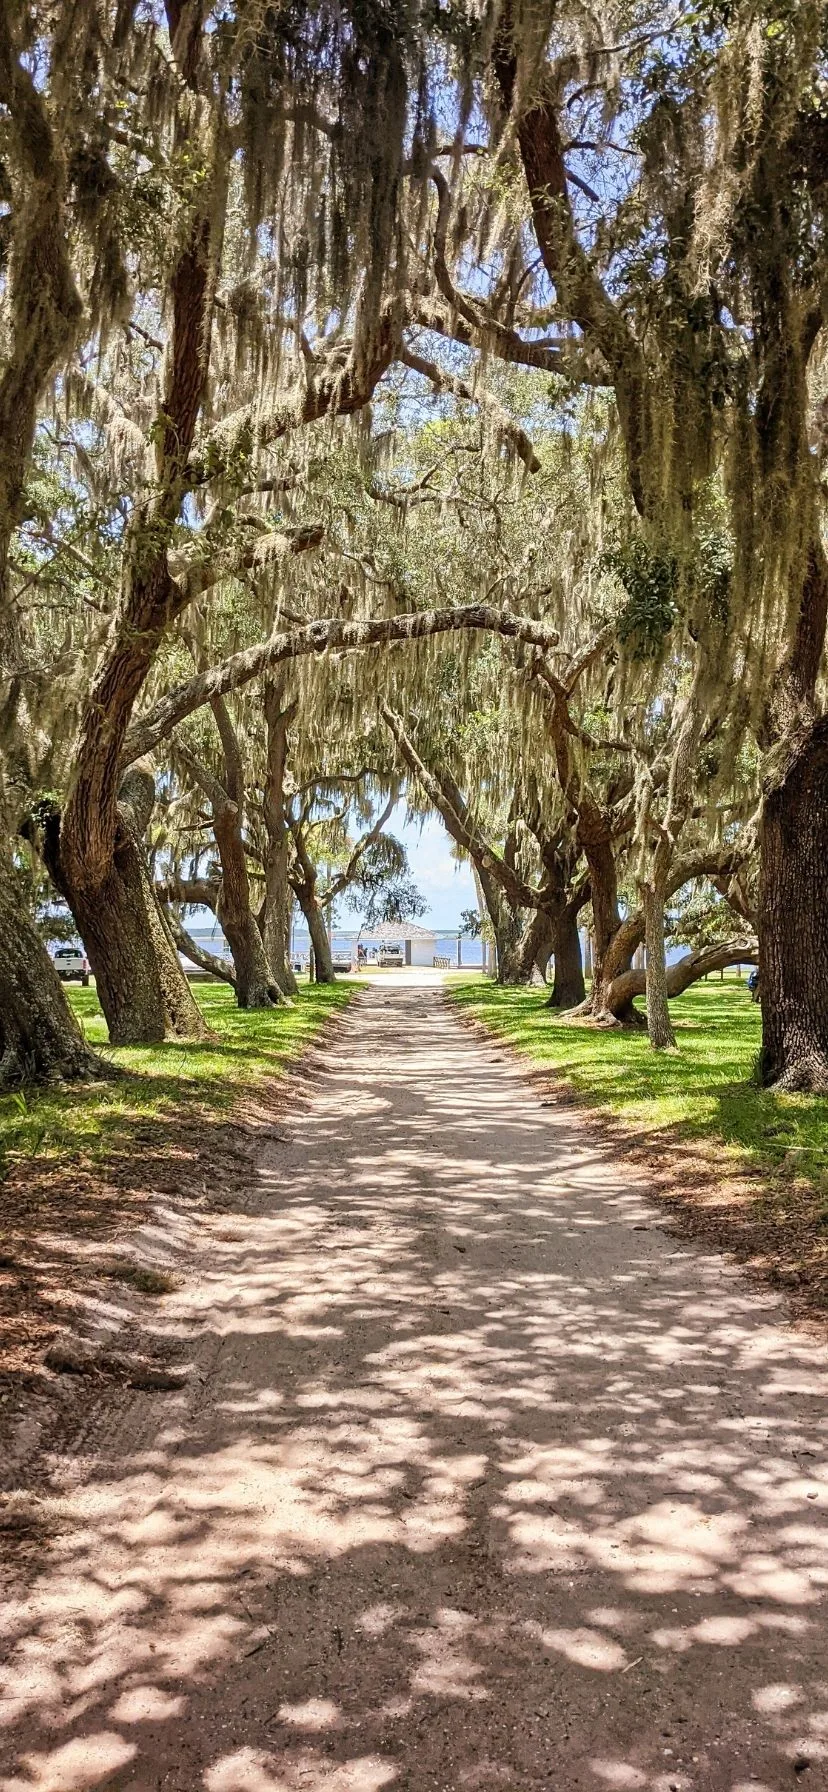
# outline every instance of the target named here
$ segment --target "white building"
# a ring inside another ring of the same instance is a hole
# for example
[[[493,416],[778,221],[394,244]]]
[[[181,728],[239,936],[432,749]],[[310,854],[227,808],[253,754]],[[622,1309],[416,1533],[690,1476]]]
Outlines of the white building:
[[[408,966],[422,966],[431,967],[437,954],[437,936],[433,930],[419,926],[415,922],[408,921],[401,923],[384,923],[355,935],[355,955],[357,942],[366,949],[370,957],[388,947],[402,947],[402,963]]]

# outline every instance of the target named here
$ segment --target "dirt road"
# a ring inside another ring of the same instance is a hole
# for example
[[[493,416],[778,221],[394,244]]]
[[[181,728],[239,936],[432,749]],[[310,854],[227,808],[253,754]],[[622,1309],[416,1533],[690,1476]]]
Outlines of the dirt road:
[[[37,1579],[2,1610],[1,1792],[168,1788],[174,1792],[526,1792],[540,1787],[562,1792],[775,1792],[828,1787],[828,1354],[812,1337],[787,1327],[783,1308],[721,1262],[673,1240],[623,1163],[594,1147],[577,1116],[541,1103],[509,1058],[463,1031],[434,988],[373,984],[347,1013],[309,1103],[284,1121],[244,1199],[204,1220],[202,1256],[160,1321],[196,1363],[195,1389],[134,1394],[98,1410],[61,1465],[72,1515],[41,1563]]]

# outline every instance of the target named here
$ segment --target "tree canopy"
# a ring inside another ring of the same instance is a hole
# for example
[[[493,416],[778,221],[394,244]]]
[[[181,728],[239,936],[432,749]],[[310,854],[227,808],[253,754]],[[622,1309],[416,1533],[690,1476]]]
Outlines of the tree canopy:
[[[555,971],[550,1000],[597,1025],[635,1025],[642,993],[653,1047],[674,1046],[669,999],[707,966],[760,956],[765,1081],[828,1092],[828,574],[824,541],[828,5],[784,0],[610,0],[589,12],[565,0],[324,0],[273,7],[256,0],[76,0],[62,7],[15,0],[0,18],[0,780],[3,912],[16,945],[0,983],[0,1073],[6,1081],[90,1070],[35,924],[44,875],[73,914],[114,1042],[198,1034],[204,1025],[180,966],[189,910],[205,901],[221,918],[241,1006],[290,1001],[289,912],[300,902],[326,976],[324,909],[354,883],[378,913],[417,901],[389,821],[397,799],[441,815],[456,850],[471,862],[502,980]],[[670,931],[697,949],[679,976],[665,957]],[[587,925],[595,956],[587,989],[578,936]]]

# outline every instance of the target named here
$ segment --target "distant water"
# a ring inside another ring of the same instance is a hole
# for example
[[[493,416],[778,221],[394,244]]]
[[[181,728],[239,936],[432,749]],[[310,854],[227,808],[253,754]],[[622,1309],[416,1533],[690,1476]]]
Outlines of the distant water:
[[[219,957],[229,957],[229,948],[219,927],[210,928],[201,926],[188,929],[192,938],[199,947]],[[481,940],[463,937],[461,944],[462,967],[479,968],[483,962]],[[449,959],[452,966],[457,964],[457,936],[437,934],[435,938],[434,956]],[[308,934],[297,930],[294,935],[294,951],[298,957],[307,958],[309,947]],[[345,950],[354,943],[345,934],[332,933],[332,946],[334,951]]]

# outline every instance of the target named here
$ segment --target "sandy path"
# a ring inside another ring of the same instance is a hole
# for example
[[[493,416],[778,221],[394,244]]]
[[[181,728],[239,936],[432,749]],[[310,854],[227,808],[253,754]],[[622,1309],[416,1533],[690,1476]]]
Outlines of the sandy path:
[[[171,1788],[178,1792],[455,1792],[606,1791],[755,1792],[828,1787],[828,1356],[735,1272],[667,1235],[623,1164],[596,1149],[572,1114],[543,1105],[506,1056],[462,1031],[433,988],[373,984],[349,1012],[308,1108],[294,1115],[237,1210],[208,1218],[200,1273],[165,1304],[166,1326],[187,1339],[201,1376],[197,1393],[138,1394],[96,1419],[75,1460],[75,1521],[56,1541],[34,1585],[2,1611],[1,1792]]]

